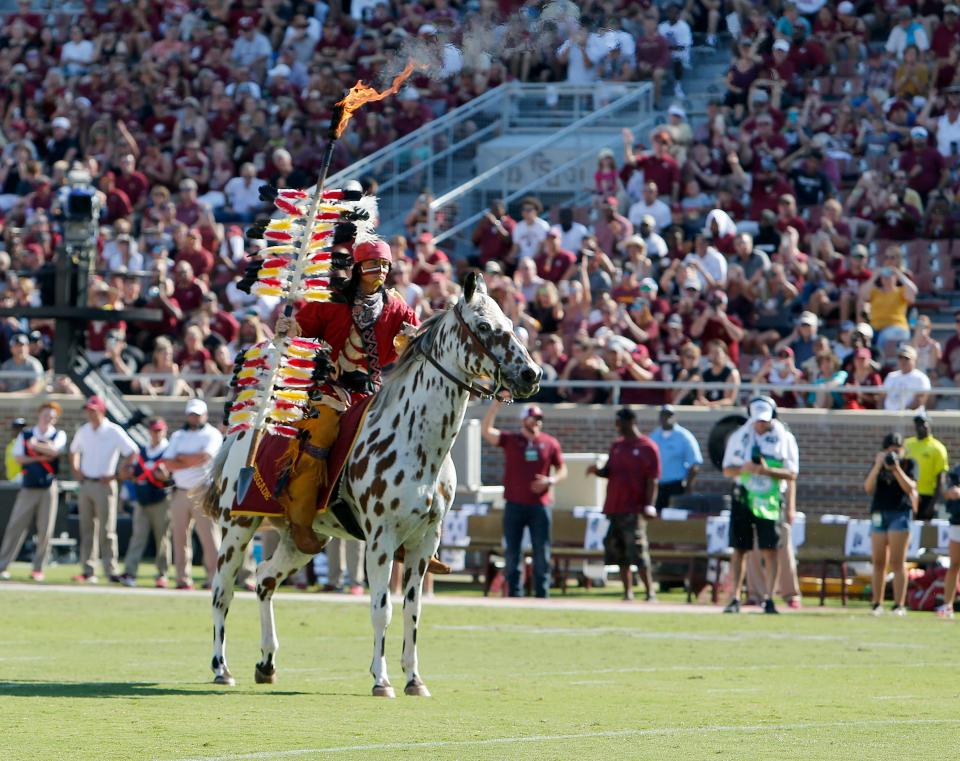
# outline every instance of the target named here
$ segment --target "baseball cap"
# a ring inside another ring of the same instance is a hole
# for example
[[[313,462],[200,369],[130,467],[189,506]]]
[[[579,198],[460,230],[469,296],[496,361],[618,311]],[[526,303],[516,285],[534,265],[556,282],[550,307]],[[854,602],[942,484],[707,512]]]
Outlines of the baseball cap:
[[[778,50],[784,52],[790,52],[790,45],[788,41],[784,39],[777,39],[772,46],[774,50]]]
[[[859,258],[866,259],[868,254],[866,246],[862,244],[857,244],[852,247],[850,256],[853,258]]]
[[[837,8],[838,13],[842,15],[852,15],[855,11],[855,7],[853,3],[848,0],[845,0],[839,4]]]
[[[106,405],[104,399],[97,395],[92,395],[87,401],[84,406],[84,409],[94,409],[102,412],[106,412]]]
[[[911,138],[916,139],[925,139],[929,136],[925,127],[919,126],[915,126],[910,130],[910,134]]]
[[[531,404],[527,405],[524,411],[523,417],[526,418],[532,417],[543,418],[543,411],[537,404]]]
[[[22,333],[18,333],[11,337],[9,343],[12,345],[29,345],[29,339],[27,335]]]
[[[748,407],[750,422],[769,422],[773,419],[775,408],[769,400],[765,399],[756,399],[751,401]]]
[[[654,229],[656,229],[657,226],[655,218],[651,214],[646,214],[641,217],[641,224],[645,224]]]
[[[484,272],[491,275],[496,274],[498,275],[503,273],[502,266],[498,262],[494,261],[490,261],[486,263],[484,268]]]
[[[247,29],[254,27],[254,18],[247,16],[241,17],[238,23],[240,28]]]
[[[696,278],[689,278],[685,280],[683,286],[684,290],[692,289],[693,290],[700,291],[701,289],[700,281]]]
[[[917,409],[913,418],[914,421],[920,421],[929,422],[930,418],[925,408],[921,407]]]
[[[438,32],[437,27],[433,24],[427,23],[421,25],[418,30],[418,34],[421,35],[427,34],[428,35],[436,35]]]
[[[785,346],[777,351],[777,356],[782,356],[795,357],[794,352],[791,347]]]
[[[684,108],[679,105],[675,104],[668,107],[668,115],[677,116],[683,119],[687,118],[686,117],[686,112]]]
[[[14,419],[13,419],[11,423],[11,427],[15,429],[21,429],[27,426],[27,422],[25,418],[19,417]]]
[[[897,353],[898,358],[917,359],[917,354],[916,350],[911,344],[903,344],[899,349]]]
[[[881,448],[886,449],[892,446],[902,447],[904,443],[902,435],[892,431],[884,436]]]
[[[671,314],[666,321],[667,326],[675,326],[682,327],[683,323],[682,317],[678,314]]]
[[[198,399],[190,399],[185,406],[185,413],[188,415],[206,415],[208,410],[205,401]]]
[[[291,73],[291,69],[287,64],[279,63],[268,71],[268,77],[273,78],[279,76],[286,77],[290,77]]]
[[[640,281],[639,287],[640,291],[644,291],[656,293],[658,292],[658,286],[656,282],[653,278],[648,277]]]
[[[813,313],[809,311],[804,311],[800,316],[798,320],[798,325],[808,325],[814,327],[818,327],[819,323],[818,317]]]
[[[167,430],[167,425],[162,418],[156,418],[151,421],[148,425],[148,429],[156,431],[163,430]]]
[[[954,4],[947,4],[944,8],[944,14],[953,13],[951,14],[960,15],[960,7]]]
[[[54,129],[58,128],[66,130],[69,130],[71,126],[70,120],[62,116],[58,116],[52,120],[51,125]]]
[[[661,406],[659,412],[660,416],[673,416],[677,413],[673,405],[668,404]]]

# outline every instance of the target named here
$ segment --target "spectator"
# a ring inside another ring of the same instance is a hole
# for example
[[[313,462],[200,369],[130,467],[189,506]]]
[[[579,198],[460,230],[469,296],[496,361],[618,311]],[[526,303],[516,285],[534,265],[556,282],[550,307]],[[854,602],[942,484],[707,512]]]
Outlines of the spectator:
[[[155,586],[162,589],[168,586],[167,573],[170,560],[169,531],[169,475],[159,463],[169,443],[166,436],[167,426],[163,418],[151,418],[147,423],[150,439],[148,445],[140,447],[135,464],[128,467],[125,477],[132,481],[135,495],[132,532],[124,563],[125,568],[121,580],[124,586],[136,587],[137,571],[151,533],[154,540],[156,570]]]
[[[676,382],[691,383],[702,383],[702,374],[700,368],[700,358],[701,354],[699,346],[687,340],[682,331],[682,319],[677,315],[671,315],[667,320],[667,339],[665,343],[679,343],[680,347],[678,353],[679,361],[673,378]],[[678,389],[666,392],[665,396],[670,399],[670,403],[674,405],[696,405],[701,391],[694,389]]]
[[[865,492],[871,496],[871,529],[873,574],[872,589],[872,615],[882,615],[888,566],[892,568],[894,597],[893,614],[899,616],[906,615],[905,599],[907,591],[906,556],[909,541],[911,517],[916,513],[918,500],[915,477],[916,466],[912,459],[906,459],[902,435],[891,432],[884,437],[881,451],[876,454],[872,467],[864,483]]]
[[[624,165],[620,171],[620,178],[632,198],[631,179],[640,172],[646,183],[653,183],[661,194],[669,197],[672,203],[679,200],[681,172],[678,162],[670,153],[672,139],[669,131],[662,128],[653,134],[653,152],[637,154],[633,134],[629,129],[624,129],[622,134],[624,149]]]
[[[925,127],[915,126],[910,131],[910,145],[899,158],[899,169],[907,173],[910,188],[914,190],[926,201],[932,191],[945,188],[949,180],[949,173],[943,155],[928,142],[928,133]]]
[[[722,340],[715,339],[708,344],[708,355],[709,365],[702,373],[702,380],[705,384],[716,383],[733,384],[731,388],[719,389],[713,388],[703,389],[699,392],[694,403],[698,406],[712,407],[729,407],[735,405],[739,389],[740,375],[736,367],[731,363],[726,345]]]
[[[671,43],[659,32],[657,20],[652,14],[644,15],[642,34],[636,42],[637,73],[639,78],[645,80],[652,80],[654,89],[654,104],[658,104],[661,100],[663,84],[671,61]]]
[[[755,384],[763,384],[771,386],[770,394],[778,406],[789,407],[799,407],[798,398],[796,392],[790,391],[789,387],[799,384],[802,380],[804,374],[797,368],[794,352],[789,346],[784,346],[776,350],[776,357],[768,357],[751,381]]]
[[[669,506],[672,497],[692,493],[695,480],[703,461],[699,445],[694,435],[688,430],[677,423],[677,416],[675,408],[669,404],[661,407],[659,413],[659,426],[650,435],[650,440],[656,445],[660,455],[661,467],[661,476],[658,486],[656,506],[658,513]]]
[[[888,374],[883,382],[884,404],[884,409],[890,411],[914,410],[924,407],[930,387],[930,382],[926,375],[915,368],[917,353],[915,348],[908,344],[903,344],[897,352],[898,369]]]
[[[616,426],[619,437],[612,443],[605,466],[598,468],[595,464],[589,465],[585,473],[607,479],[608,483],[603,510],[609,521],[609,528],[604,540],[605,564],[619,566],[624,590],[623,599],[631,602],[634,598],[631,566],[636,566],[644,586],[648,603],[656,601],[646,528],[647,519],[656,517],[657,490],[661,472],[660,456],[656,444],[638,430],[635,413],[625,406],[616,413]]]
[[[551,510],[554,485],[568,475],[559,444],[555,438],[543,432],[543,412],[537,405],[528,405],[524,410],[520,433],[506,432],[493,427],[501,403],[496,399],[486,413],[481,425],[481,435],[490,445],[504,449],[504,497],[506,501],[504,512],[504,533],[508,594],[513,597],[522,596],[523,552],[521,546],[524,529],[528,528],[533,549],[534,571],[534,595],[539,598],[547,598],[549,591],[551,528]]]
[[[922,53],[930,48],[928,37],[922,25],[913,18],[913,13],[910,8],[903,6],[896,11],[897,24],[891,29],[885,45],[885,50],[898,59],[903,59],[908,47],[914,46]]]
[[[528,196],[521,201],[521,220],[517,223],[512,232],[513,248],[507,261],[515,265],[521,260],[527,258],[533,258],[539,250],[550,228],[549,224],[539,216],[543,212],[543,207],[539,199]]]
[[[59,459],[67,445],[67,433],[55,427],[63,410],[57,402],[44,402],[39,406],[37,425],[19,430],[13,446],[13,456],[22,469],[21,487],[15,500],[0,547],[0,580],[10,579],[8,567],[17,557],[30,528],[35,523],[37,540],[34,548],[32,581],[44,581],[44,569],[48,555],[49,543],[54,531],[59,503]]]
[[[575,270],[577,257],[573,252],[562,248],[560,242],[563,235],[555,228],[551,228],[543,242],[541,252],[534,258],[538,275],[549,282],[555,284],[567,279],[568,275]]]
[[[620,244],[633,234],[633,226],[629,220],[618,212],[618,202],[616,197],[612,196],[600,202],[599,215],[594,225],[594,235],[599,249],[608,257],[614,257]]]
[[[841,361],[839,357],[831,352],[820,352],[814,358],[816,365],[816,370],[808,380],[815,385],[820,385],[824,387],[824,391],[807,393],[806,406],[821,409],[844,409],[844,399],[842,394],[834,390],[843,386],[847,382],[848,373],[842,369]]]
[[[159,463],[173,476],[175,490],[170,506],[170,518],[177,589],[192,589],[192,533],[195,526],[202,548],[207,577],[205,587],[209,588],[216,570],[219,536],[216,527],[200,506],[199,493],[208,481],[212,467],[212,460],[221,446],[223,438],[219,431],[207,421],[207,404],[200,399],[190,399],[185,408],[187,422],[185,428],[174,433]]]
[[[654,182],[648,182],[644,184],[642,198],[631,206],[628,213],[628,219],[634,227],[639,227],[644,217],[649,216],[653,218],[652,229],[656,231],[668,228],[672,222],[672,212],[670,206],[659,199],[659,194],[657,186]]]
[[[256,177],[256,166],[250,162],[245,162],[240,169],[240,175],[229,180],[223,188],[224,204],[221,209],[215,210],[217,220],[223,222],[232,221],[249,222],[253,220],[257,212],[264,207],[259,197],[259,190],[266,182]]]
[[[790,348],[798,366],[803,366],[808,360],[814,356],[818,336],[819,320],[813,312],[805,311],[800,316],[792,333],[777,343],[776,350],[786,347]]]
[[[687,22],[680,17],[681,3],[671,2],[664,7],[666,19],[659,24],[658,31],[668,42],[673,63],[673,73],[675,81],[674,96],[681,99],[686,97],[682,87],[681,82],[685,70],[691,67],[690,55],[693,39],[691,30]]]
[[[930,418],[922,408],[918,409],[913,419],[916,436],[907,438],[904,444],[906,454],[916,465],[915,476],[918,502],[915,512],[916,519],[923,521],[933,520],[936,513],[936,499],[946,491],[946,476],[949,470],[949,457],[945,446],[932,435]]]
[[[907,317],[907,310],[915,301],[918,291],[917,287],[903,269],[902,258],[897,248],[891,247],[884,253],[883,260],[884,265],[872,279],[865,282],[860,291],[860,302],[869,306],[871,325],[876,332],[876,346],[886,354],[890,346],[910,340],[910,333]]]
[[[881,386],[883,382],[873,363],[870,349],[863,345],[853,351],[853,368],[847,379],[847,385],[862,386]],[[845,409],[875,409],[879,407],[879,394],[866,392],[845,393]]]
[[[10,338],[9,343],[11,356],[0,365],[0,372],[20,373],[22,377],[7,377],[0,380],[0,389],[7,393],[17,393],[38,394],[44,386],[46,379],[45,371],[40,362],[29,353],[29,337],[21,332]]]
[[[113,381],[121,393],[126,394],[132,393],[132,379],[137,373],[139,365],[137,357],[127,345],[125,335],[122,330],[112,330],[107,335],[105,357],[98,363],[98,368],[103,375]]]
[[[558,224],[554,225],[552,229],[560,232],[560,247],[565,250],[571,251],[575,253],[580,251],[583,240],[589,233],[588,229],[582,224],[574,220],[573,215],[573,209],[569,207],[561,207],[558,212]]]
[[[88,422],[77,431],[70,444],[71,468],[75,480],[79,481],[78,508],[80,520],[80,554],[81,573],[73,577],[74,582],[97,583],[94,566],[98,543],[105,575],[111,582],[120,583],[116,529],[118,488],[117,484],[118,464],[123,468],[133,462],[138,451],[136,444],[124,430],[106,417],[106,404],[100,396],[90,396],[84,406]]]
[[[472,236],[472,241],[477,253],[473,259],[473,265],[483,267],[490,261],[502,262],[507,260],[510,254],[512,246],[512,234],[518,223],[510,217],[502,200],[494,199],[490,204],[489,209],[474,229]]]
[[[942,349],[939,341],[932,337],[932,324],[930,318],[926,315],[918,315],[913,334],[909,343],[917,350],[917,369],[927,375],[931,382],[935,382],[942,356]]]

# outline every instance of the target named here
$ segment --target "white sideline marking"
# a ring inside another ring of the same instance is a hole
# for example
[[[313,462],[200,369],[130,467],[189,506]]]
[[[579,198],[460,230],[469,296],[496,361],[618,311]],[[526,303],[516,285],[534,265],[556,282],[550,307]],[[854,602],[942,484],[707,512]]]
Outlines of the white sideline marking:
[[[486,746],[567,741],[571,740],[663,736],[675,736],[689,734],[742,732],[752,733],[883,726],[960,725],[960,719],[885,719],[758,725],[720,725],[700,727],[670,727],[571,734],[540,735],[492,738],[473,740],[460,740],[370,744],[299,749],[179,759],[175,761],[252,761],[258,759],[286,758],[318,754],[331,754],[367,751],[383,751]]]

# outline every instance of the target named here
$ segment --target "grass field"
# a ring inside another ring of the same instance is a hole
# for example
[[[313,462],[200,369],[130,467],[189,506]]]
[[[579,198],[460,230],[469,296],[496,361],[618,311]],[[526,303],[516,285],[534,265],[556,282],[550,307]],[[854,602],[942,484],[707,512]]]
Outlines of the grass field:
[[[649,606],[589,608],[591,603],[484,607],[447,597],[426,606],[420,639],[423,676],[435,697],[386,700],[369,697],[371,640],[367,606],[356,600],[280,592],[276,603],[280,646],[276,686],[252,684],[260,632],[253,595],[238,595],[228,620],[228,661],[240,684],[232,689],[209,684],[210,626],[207,598],[201,594],[34,588],[0,584],[0,760],[160,759],[406,758],[415,759],[894,759],[953,758],[960,740],[960,670],[955,656],[960,628],[927,614],[873,619],[864,610],[725,616],[697,607],[692,611],[650,612]],[[387,643],[393,684],[404,684],[399,662],[401,618],[396,614]]]

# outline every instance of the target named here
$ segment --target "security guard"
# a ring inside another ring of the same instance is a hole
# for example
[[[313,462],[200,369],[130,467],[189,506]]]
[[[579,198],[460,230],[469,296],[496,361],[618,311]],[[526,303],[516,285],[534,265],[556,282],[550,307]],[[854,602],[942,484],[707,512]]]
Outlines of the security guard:
[[[746,555],[754,548],[754,533],[764,561],[766,597],[763,612],[771,614],[778,613],[771,595],[776,588],[779,567],[777,551],[781,541],[779,526],[782,512],[786,507],[786,522],[792,524],[795,512],[794,500],[784,500],[790,482],[796,480],[799,472],[799,453],[795,438],[777,418],[776,403],[770,397],[757,397],[747,404],[749,420],[728,438],[723,461],[723,474],[734,481],[730,526],[730,543],[734,550],[732,567],[734,577],[733,596],[723,612],[738,613],[740,609],[740,593],[744,580]]]
[[[913,418],[916,436],[907,438],[904,445],[909,457],[918,464],[917,487],[919,495],[919,503],[916,515],[916,520],[929,521],[935,517],[937,496],[944,493],[946,475],[950,467],[948,454],[945,445],[932,435],[930,420],[925,410],[920,407]]]

